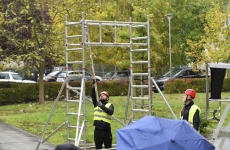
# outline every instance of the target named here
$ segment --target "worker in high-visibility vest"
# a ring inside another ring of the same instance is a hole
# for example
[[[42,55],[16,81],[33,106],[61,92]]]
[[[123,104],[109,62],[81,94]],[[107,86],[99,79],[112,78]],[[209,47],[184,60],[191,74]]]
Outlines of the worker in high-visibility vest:
[[[95,89],[94,85],[94,81],[93,83],[92,90],[92,98],[94,106],[94,124],[95,128],[94,133],[94,138],[96,149],[102,149],[103,143],[105,147],[105,149],[113,147],[112,146],[112,141],[111,124],[112,116],[114,112],[114,108],[113,104],[109,103],[109,93],[106,91],[102,91],[99,95],[99,101],[97,101]]]
[[[183,98],[184,106],[182,109],[181,114],[181,118],[182,120],[186,120],[190,123],[192,127],[196,129],[197,131],[199,130],[200,120],[200,115],[201,111],[199,107],[193,103],[195,102],[193,101],[196,96],[196,94],[195,90],[191,89],[187,89],[184,94]]]

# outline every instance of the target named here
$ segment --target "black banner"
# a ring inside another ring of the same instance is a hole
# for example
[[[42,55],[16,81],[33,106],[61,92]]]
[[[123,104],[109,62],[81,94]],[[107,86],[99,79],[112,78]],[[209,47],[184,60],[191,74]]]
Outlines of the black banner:
[[[221,95],[223,83],[225,77],[226,69],[220,68],[210,68],[211,70],[211,95],[210,99],[221,99]]]

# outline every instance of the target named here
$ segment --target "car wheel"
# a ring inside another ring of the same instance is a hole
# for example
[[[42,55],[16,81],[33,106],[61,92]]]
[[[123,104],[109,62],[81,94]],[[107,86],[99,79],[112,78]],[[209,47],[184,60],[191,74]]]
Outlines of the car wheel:
[[[154,90],[153,89],[154,93],[159,93],[158,90]]]

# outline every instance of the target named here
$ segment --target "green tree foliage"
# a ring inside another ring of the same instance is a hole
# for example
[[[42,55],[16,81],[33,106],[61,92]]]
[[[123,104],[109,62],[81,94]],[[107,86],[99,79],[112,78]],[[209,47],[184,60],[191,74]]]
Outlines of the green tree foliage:
[[[29,64],[31,68],[35,68],[39,73],[40,80],[39,81],[39,102],[42,103],[44,102],[43,76],[44,70],[50,63],[57,58],[61,57],[57,48],[60,46],[55,46],[56,42],[57,41],[53,32],[54,27],[53,24],[53,19],[49,12],[49,4],[52,5],[52,1],[45,0],[41,1],[31,0],[14,0],[16,1],[9,2],[4,1],[4,8],[1,14],[4,18],[4,20],[1,25],[2,25],[1,31],[2,35],[5,39],[5,43],[8,43],[3,50],[4,57],[11,58],[7,60],[23,61],[27,64]]]
[[[146,22],[148,14],[150,17],[150,22],[151,66],[154,74],[159,72],[158,67],[162,67],[169,68],[169,25],[166,16],[168,13],[172,13],[173,17],[171,21],[172,59],[172,65],[174,66],[187,64],[195,61],[199,62],[220,61],[224,61],[228,60],[228,25],[224,24],[227,18],[226,14],[223,10],[228,1],[220,0],[187,0],[183,1],[179,0],[134,0],[130,1],[118,0],[111,1],[105,0],[44,0],[15,0],[11,1],[1,0],[0,9],[1,13],[0,17],[1,35],[0,42],[1,48],[0,53],[3,58],[10,58],[17,61],[22,60],[29,66],[39,71],[40,80],[40,90],[42,91],[43,84],[42,81],[44,69],[53,64],[65,64],[65,15],[67,15],[69,21],[76,22],[82,20],[82,11],[86,20],[126,21],[131,19],[136,22]],[[101,64],[113,64],[121,68],[129,68],[129,56],[130,58],[129,48],[121,47],[92,47],[94,63]],[[129,42],[129,28],[117,27],[116,41],[114,41],[114,27],[103,27],[102,34],[102,38],[103,42]],[[99,27],[95,26],[89,28],[90,41],[99,42]],[[134,36],[139,37],[146,35],[147,30],[140,28],[133,32]],[[76,27],[68,32],[71,34],[82,34],[82,28]],[[89,53],[86,49],[85,59],[87,64],[90,64]],[[70,54],[69,59],[73,60],[79,55],[76,53]],[[146,59],[146,54],[135,56],[137,59]],[[41,91],[40,102],[44,96]],[[74,41],[77,43],[82,41]]]
[[[201,37],[202,38],[198,41],[188,40],[188,44],[189,44],[192,50],[192,51],[187,53],[193,61],[193,66],[202,65],[205,63],[216,62],[227,62],[229,59],[229,50],[230,46],[229,35],[229,30],[228,13],[224,10],[229,10],[228,5],[223,5],[223,3],[221,2],[213,2],[212,5],[212,9],[210,9],[206,15],[206,18],[207,22],[205,25],[204,32],[205,30],[205,35]]]

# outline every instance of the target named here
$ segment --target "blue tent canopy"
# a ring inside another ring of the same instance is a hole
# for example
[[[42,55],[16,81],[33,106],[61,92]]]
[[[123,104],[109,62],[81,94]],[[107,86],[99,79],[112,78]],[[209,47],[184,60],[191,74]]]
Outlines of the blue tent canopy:
[[[182,120],[178,120],[168,119],[151,116],[145,116],[137,121],[125,127],[120,129],[116,131],[117,141],[117,150],[213,150],[216,148],[208,141],[193,128],[191,126],[187,121]]]

